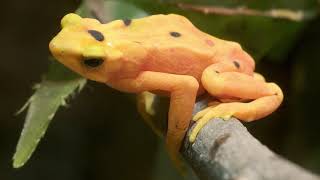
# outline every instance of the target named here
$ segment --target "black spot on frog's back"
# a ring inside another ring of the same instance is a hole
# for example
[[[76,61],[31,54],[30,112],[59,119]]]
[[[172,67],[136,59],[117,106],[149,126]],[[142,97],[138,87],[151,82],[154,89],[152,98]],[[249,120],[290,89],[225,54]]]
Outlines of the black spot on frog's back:
[[[178,32],[173,31],[169,33],[171,34],[170,35],[173,37],[180,37],[182,35]]]
[[[132,22],[132,20],[130,19],[124,19],[122,20],[125,26],[129,26]]]
[[[237,69],[241,68],[240,67],[240,66],[239,62],[235,61],[233,61],[234,64]]]
[[[92,37],[98,41],[103,41],[104,39],[104,35],[100,32],[96,30],[88,30],[88,32]]]

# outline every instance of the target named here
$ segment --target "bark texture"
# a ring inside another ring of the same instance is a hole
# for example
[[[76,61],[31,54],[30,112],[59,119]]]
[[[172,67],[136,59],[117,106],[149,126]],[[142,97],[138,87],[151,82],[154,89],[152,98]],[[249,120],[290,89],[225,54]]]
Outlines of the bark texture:
[[[213,119],[201,130],[197,137],[196,141],[192,144],[189,143],[188,138],[185,139],[182,151],[183,156],[191,166],[194,171],[201,180],[211,179],[218,180],[320,180],[319,176],[315,175],[279,156],[274,153],[252,136],[242,124],[236,119],[232,118],[232,119],[225,121],[221,119]],[[198,102],[195,109],[195,112],[199,111],[204,106],[205,102]],[[189,129],[188,134],[190,133],[195,124]]]

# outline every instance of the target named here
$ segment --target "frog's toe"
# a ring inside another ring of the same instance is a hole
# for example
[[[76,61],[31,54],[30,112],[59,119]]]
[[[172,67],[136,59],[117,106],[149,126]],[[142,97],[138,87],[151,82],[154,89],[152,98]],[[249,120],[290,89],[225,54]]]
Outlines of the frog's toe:
[[[204,116],[211,110],[215,107],[219,105],[220,104],[222,103],[218,101],[211,101],[213,102],[209,102],[208,105],[209,107],[206,108],[198,112],[194,115],[192,120],[195,121],[199,120],[200,119]]]
[[[208,121],[214,118],[221,118],[225,120],[227,120],[231,118],[235,112],[231,110],[233,109],[228,108],[228,106],[223,106],[226,104],[222,104],[215,107],[209,107],[199,112],[194,116],[194,120],[198,122],[192,131],[189,137],[189,141],[192,142],[194,142],[199,131],[205,126]]]
[[[197,121],[207,114],[212,108],[213,107],[208,107],[198,112],[194,115],[192,120],[195,121]]]

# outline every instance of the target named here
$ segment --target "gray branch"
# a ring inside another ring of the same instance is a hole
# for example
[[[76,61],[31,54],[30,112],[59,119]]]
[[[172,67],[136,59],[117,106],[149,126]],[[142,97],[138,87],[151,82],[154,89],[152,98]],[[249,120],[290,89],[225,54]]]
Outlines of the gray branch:
[[[226,121],[219,119],[213,119],[201,130],[197,137],[196,141],[192,144],[189,143],[188,138],[185,139],[184,145],[182,151],[183,156],[192,167],[194,171],[201,180],[209,179],[220,180],[304,180],[320,180],[319,176],[311,173],[274,153],[252,136],[242,124],[235,118]],[[205,102],[200,102],[196,104],[195,112],[199,111],[204,106]],[[190,133],[195,124],[189,129],[188,134]]]
[[[279,156],[270,150],[251,135],[239,120],[233,118],[227,121],[220,119],[213,119],[204,126],[199,133],[194,143],[190,143],[188,138],[195,124],[191,125],[188,131],[181,150],[181,154],[191,167],[200,180],[320,180],[320,177]],[[153,116],[145,119],[153,129],[164,134],[166,127],[167,114],[169,99],[157,96],[153,96],[152,108],[155,112]],[[194,110],[194,114],[206,107],[208,98],[202,97],[196,104]],[[140,107],[141,114],[147,114],[142,112]]]

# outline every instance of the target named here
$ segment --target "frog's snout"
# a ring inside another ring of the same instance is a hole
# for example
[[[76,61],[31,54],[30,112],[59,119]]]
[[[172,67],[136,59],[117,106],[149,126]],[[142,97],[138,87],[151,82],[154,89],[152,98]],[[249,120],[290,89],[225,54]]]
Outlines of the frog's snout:
[[[56,53],[55,53],[57,50],[55,42],[55,41],[54,37],[50,42],[49,45],[49,49],[52,55],[55,56]]]
[[[49,49],[54,58],[59,59],[59,57],[61,54],[62,53],[61,50],[58,45],[57,42],[56,38],[54,38],[50,41],[49,45]]]
[[[49,44],[49,49],[52,55],[56,60],[61,61],[61,62],[66,61],[66,59],[70,54],[71,56],[73,52],[75,54],[77,53],[75,49],[77,48],[72,49],[72,47],[70,50],[71,45],[66,42],[64,44],[63,42],[59,36],[57,36],[51,40]]]
[[[59,39],[59,35],[58,35],[52,39],[49,44],[49,47],[50,51],[54,57],[58,59],[57,57],[61,55],[62,52],[63,54],[63,48],[64,50],[66,45],[64,42],[63,44],[60,37],[60,42]],[[69,13],[63,17],[61,21],[61,25],[62,29],[68,27],[81,23],[82,18],[78,15],[73,13]]]

